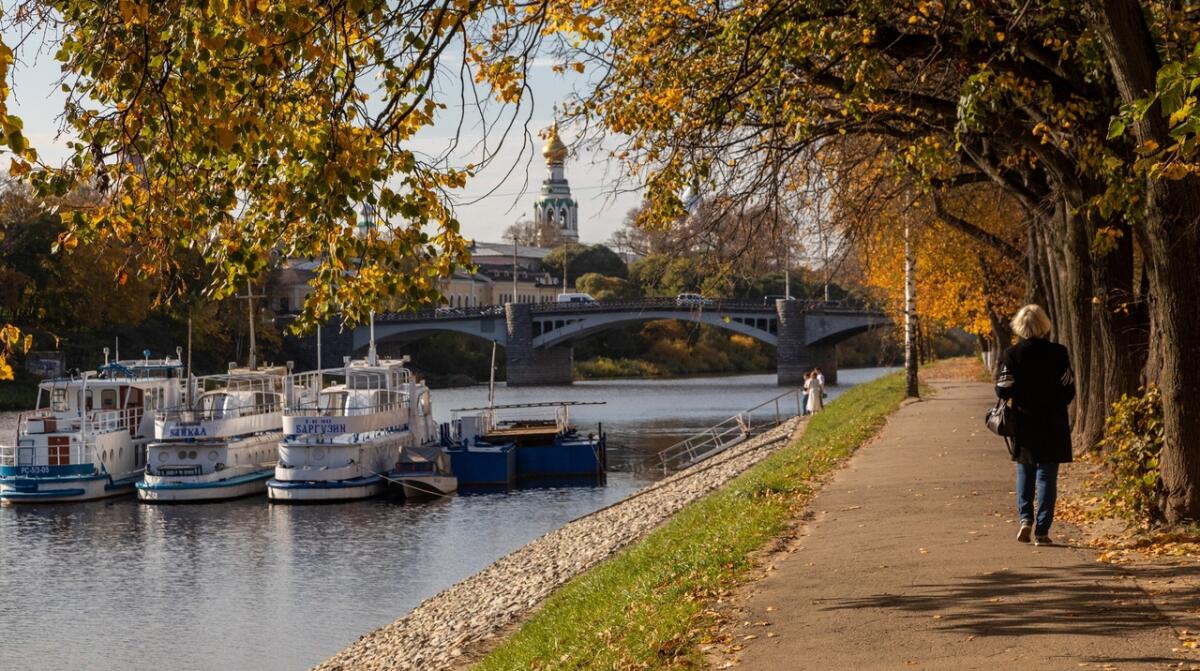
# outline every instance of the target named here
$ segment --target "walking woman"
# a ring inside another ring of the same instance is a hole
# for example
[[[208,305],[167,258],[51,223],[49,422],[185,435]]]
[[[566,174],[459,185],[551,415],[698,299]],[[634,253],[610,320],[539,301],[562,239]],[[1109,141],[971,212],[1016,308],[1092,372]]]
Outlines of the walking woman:
[[[818,373],[815,369],[809,373],[806,377],[805,387],[808,393],[806,404],[808,414],[815,414],[823,409],[824,386]]]
[[[1019,341],[1003,352],[995,391],[999,397],[1011,401],[1016,421],[1015,447],[1017,508],[1021,526],[1017,538],[1019,542],[1029,542],[1032,536],[1036,545],[1051,545],[1049,531],[1053,521],[1059,464],[1072,462],[1072,449],[1067,407],[1076,394],[1067,348],[1048,339],[1053,326],[1043,308],[1030,304],[1020,309],[1011,324]],[[1037,504],[1036,518],[1034,512],[1035,489]]]

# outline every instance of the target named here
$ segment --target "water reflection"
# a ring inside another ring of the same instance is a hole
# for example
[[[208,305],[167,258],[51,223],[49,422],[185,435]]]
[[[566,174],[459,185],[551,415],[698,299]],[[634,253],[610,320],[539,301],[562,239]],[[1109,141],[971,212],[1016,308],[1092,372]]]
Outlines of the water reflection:
[[[90,503],[0,507],[0,660],[0,667],[31,669],[298,669],[317,663],[371,629],[388,623],[426,598],[566,522],[617,500],[656,477],[652,457],[659,447],[779,393],[772,375],[687,380],[590,382],[569,387],[501,390],[499,400],[506,403],[546,400],[609,400],[608,405],[581,407],[574,417],[584,432],[602,420],[611,439],[610,476],[604,486],[544,486],[410,504],[385,499],[314,506],[271,506],[261,497],[207,505],[144,506],[129,498]],[[447,419],[451,408],[484,404],[486,388],[434,391],[437,418]],[[842,371],[844,384],[877,376],[881,371]],[[11,441],[16,414],[0,415],[0,432]]]

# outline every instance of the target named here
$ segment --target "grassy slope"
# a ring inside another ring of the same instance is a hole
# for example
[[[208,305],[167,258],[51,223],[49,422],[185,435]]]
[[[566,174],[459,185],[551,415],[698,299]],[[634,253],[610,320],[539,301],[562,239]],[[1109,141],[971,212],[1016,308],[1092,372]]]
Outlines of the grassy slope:
[[[484,670],[549,669],[636,669],[686,668],[703,665],[697,648],[712,620],[706,609],[716,596],[740,582],[750,564],[750,554],[784,531],[792,515],[811,497],[816,478],[835,467],[878,430],[903,398],[903,378],[897,373],[850,390],[813,418],[802,439],[757,465],[714,494],[685,507],[673,520],[623,553],[570,582],[547,601],[543,609],[475,668]]]

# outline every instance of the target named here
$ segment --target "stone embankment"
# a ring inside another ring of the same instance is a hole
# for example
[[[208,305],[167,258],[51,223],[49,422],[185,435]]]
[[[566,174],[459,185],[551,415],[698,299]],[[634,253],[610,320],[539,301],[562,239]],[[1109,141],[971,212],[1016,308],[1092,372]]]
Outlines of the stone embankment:
[[[708,460],[651,485],[610,506],[577,519],[507,555],[479,573],[426,600],[406,616],[368,634],[317,667],[318,671],[418,670],[437,671],[451,667],[470,649],[494,638],[504,628],[520,620],[559,586],[647,534],[689,503],[720,487],[788,442],[801,426],[801,420],[794,418],[773,429],[736,446]]]

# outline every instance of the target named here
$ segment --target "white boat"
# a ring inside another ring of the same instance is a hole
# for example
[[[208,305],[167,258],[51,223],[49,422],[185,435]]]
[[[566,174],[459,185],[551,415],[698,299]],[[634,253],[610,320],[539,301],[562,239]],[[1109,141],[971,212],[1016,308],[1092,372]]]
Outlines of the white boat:
[[[283,434],[282,418],[286,397],[293,393],[303,395],[304,390],[293,386],[286,367],[271,367],[263,369],[232,369],[226,374],[195,378],[189,382],[189,396],[194,402],[160,411],[155,418],[155,442],[149,444],[145,478],[137,486],[139,499],[146,502],[213,501],[230,499],[266,492],[266,481],[273,475],[277,459],[277,445]]]
[[[416,381],[405,364],[409,359],[380,359],[376,356],[373,335],[366,360],[346,360],[343,367],[296,375],[298,385],[319,391],[314,401],[290,404],[283,416],[284,439],[279,443],[279,459],[274,476],[267,484],[269,500],[280,502],[307,502],[364,499],[383,493],[388,483],[387,477],[399,458],[401,448],[430,443],[435,439],[435,425],[431,415],[428,388]]]
[[[411,499],[446,496],[457,491],[458,480],[451,470],[451,459],[439,443],[402,448],[399,460],[389,477],[391,482],[400,486],[405,497]]]
[[[40,383],[36,410],[20,416],[16,445],[0,446],[0,501],[7,503],[81,501],[131,493],[144,472],[146,444],[153,439],[156,410],[178,404],[183,394],[183,365],[178,359],[145,359],[108,362],[106,348],[106,364],[94,372]]]

